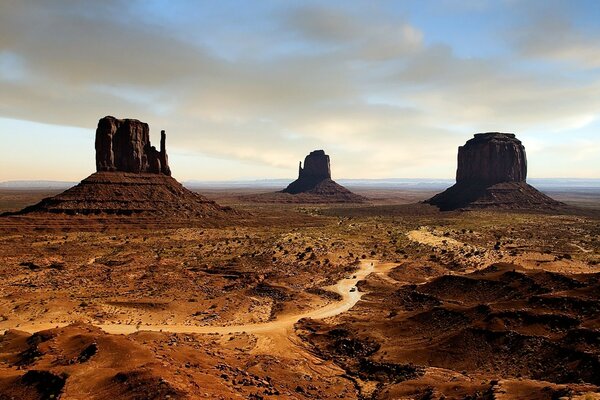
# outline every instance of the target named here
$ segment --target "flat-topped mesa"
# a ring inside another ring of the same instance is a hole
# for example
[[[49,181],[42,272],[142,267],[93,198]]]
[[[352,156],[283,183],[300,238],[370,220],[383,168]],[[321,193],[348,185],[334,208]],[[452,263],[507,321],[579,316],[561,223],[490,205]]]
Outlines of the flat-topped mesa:
[[[545,195],[526,183],[527,165],[525,149],[521,142],[511,133],[490,132],[477,134],[458,149],[458,163],[456,184],[444,191],[425,201],[443,210],[484,208],[533,209],[543,210],[559,208],[565,206]]]
[[[475,134],[464,146],[460,146],[458,152],[458,166],[456,179],[458,184],[467,183],[486,185],[491,185],[503,182],[526,182],[527,165],[525,149],[520,140],[516,139],[515,135],[510,133],[489,132]]]
[[[96,160],[97,172],[116,171],[138,173],[155,173],[170,176],[171,172],[168,163],[168,157],[166,151],[166,132],[161,130],[161,146],[159,151],[150,143],[149,130],[148,124],[134,119],[118,119],[111,116],[107,116],[99,120],[95,138]]]

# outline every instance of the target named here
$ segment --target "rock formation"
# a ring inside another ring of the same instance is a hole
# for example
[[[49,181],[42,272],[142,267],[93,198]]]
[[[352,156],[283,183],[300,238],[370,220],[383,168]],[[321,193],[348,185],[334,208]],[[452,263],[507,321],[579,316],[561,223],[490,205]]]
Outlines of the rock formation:
[[[299,175],[298,179],[290,184],[283,192],[292,194],[296,194],[310,190],[325,180],[331,179],[330,162],[329,156],[322,150],[315,150],[306,156],[303,169],[301,161],[299,165]]]
[[[310,202],[362,202],[367,200],[363,197],[355,194],[344,187],[338,184],[331,179],[330,159],[323,150],[315,150],[305,157],[303,168],[301,161],[299,167],[299,174],[298,179],[291,183],[281,192],[296,195],[309,195],[307,196],[301,196],[303,201]]]
[[[158,216],[174,219],[181,219],[215,217],[220,218],[232,213],[231,209],[222,207],[200,195],[185,188],[171,176],[165,144],[167,135],[162,130],[160,152],[150,144],[148,124],[132,119],[117,119],[111,116],[100,119],[98,124],[95,143],[97,171],[77,185],[56,196],[44,199],[40,203],[26,208],[15,214],[46,213],[76,215],[140,215],[154,218]]]
[[[527,164],[524,145],[513,134],[492,132],[475,134],[464,146],[460,146],[458,152],[458,166],[456,179],[457,183],[472,183],[489,185],[502,182],[525,182],[527,173]]]
[[[161,146],[159,152],[150,142],[148,124],[134,119],[117,119],[111,116],[101,118],[98,124],[95,143],[97,172],[116,171],[138,173],[159,173],[169,176],[171,175],[166,150],[166,132],[161,130]]]
[[[460,146],[458,152],[458,167],[456,177],[456,184],[425,202],[437,206],[442,210],[451,210],[461,208],[484,208],[489,207],[512,208],[533,208],[556,207],[561,204],[538,191],[526,183],[527,167],[525,148],[515,135],[510,133],[489,132],[476,134],[464,146]]]
[[[173,218],[202,218],[223,215],[230,210],[222,207],[199,194],[185,188],[173,178],[163,174],[145,173],[115,172],[98,172],[91,175],[75,186],[56,196],[42,200],[40,203],[22,210],[19,214],[34,212],[74,215],[113,215],[128,216],[132,215],[149,216],[157,216]]]

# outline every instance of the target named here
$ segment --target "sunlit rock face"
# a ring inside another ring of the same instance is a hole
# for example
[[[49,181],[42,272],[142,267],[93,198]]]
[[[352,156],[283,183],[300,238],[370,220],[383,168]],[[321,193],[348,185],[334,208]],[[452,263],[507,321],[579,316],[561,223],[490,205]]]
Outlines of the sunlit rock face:
[[[164,131],[161,132],[161,147],[159,152],[150,142],[148,124],[134,119],[118,119],[111,116],[107,116],[99,120],[96,135],[95,143],[97,172],[118,171],[123,172],[164,174],[170,176],[171,172],[168,163],[168,157],[166,151],[166,135]]]

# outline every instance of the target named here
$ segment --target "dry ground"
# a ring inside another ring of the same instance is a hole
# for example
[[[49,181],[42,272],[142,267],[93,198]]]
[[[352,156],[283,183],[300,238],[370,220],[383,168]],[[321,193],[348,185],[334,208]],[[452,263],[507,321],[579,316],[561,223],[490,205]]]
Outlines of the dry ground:
[[[495,212],[440,213],[427,205],[401,205],[419,198],[414,193],[376,192],[373,204],[358,206],[242,204],[237,193],[207,193],[244,212],[231,221],[138,221],[95,218],[0,218],[0,329],[6,332],[0,338],[0,399],[61,399],[268,398],[447,398],[593,398],[598,391],[600,343],[600,219],[592,209],[560,215]],[[291,321],[324,307],[336,308],[342,298],[333,284],[356,275],[358,290],[344,286],[344,293],[358,301],[349,311],[322,319],[303,319],[289,327],[262,332],[254,328],[278,321]],[[373,271],[363,277],[360,268],[369,267],[374,258]],[[126,335],[108,334],[99,328],[130,333]],[[17,198],[24,203],[28,195],[21,193]]]

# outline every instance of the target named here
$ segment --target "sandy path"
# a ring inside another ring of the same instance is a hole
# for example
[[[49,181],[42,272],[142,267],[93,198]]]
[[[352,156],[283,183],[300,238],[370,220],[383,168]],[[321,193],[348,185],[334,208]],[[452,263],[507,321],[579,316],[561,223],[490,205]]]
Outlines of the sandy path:
[[[347,311],[355,305],[360,299],[364,293],[357,291],[350,291],[358,282],[374,271],[375,267],[376,261],[372,260],[365,260],[361,262],[359,270],[354,274],[352,278],[346,278],[339,281],[334,285],[326,288],[338,293],[343,297],[341,301],[332,303],[321,308],[294,315],[284,316],[275,320],[270,322],[227,326],[193,326],[180,324],[164,325],[145,325],[138,327],[134,325],[112,324],[102,324],[96,325],[107,333],[118,334],[128,334],[136,332],[140,330],[149,331],[159,331],[177,333],[201,333],[205,334],[212,333],[224,334],[245,332],[246,333],[262,333],[285,329],[293,328],[294,324],[303,318],[323,319],[337,315]]]
[[[376,260],[361,260],[359,269],[349,278],[342,279],[334,285],[326,288],[342,295],[342,300],[327,305],[323,307],[298,314],[283,316],[273,321],[260,323],[225,326],[195,326],[180,324],[156,325],[135,325],[110,323],[106,324],[93,324],[106,332],[112,334],[130,334],[141,331],[156,331],[176,333],[223,334],[244,333],[274,333],[278,331],[282,333],[293,329],[294,324],[303,318],[322,319],[332,317],[343,313],[349,310],[360,300],[364,293],[357,290],[351,291],[359,281],[364,279],[373,272],[382,275],[386,274],[396,264],[381,264]],[[34,333],[38,331],[67,325],[66,323],[60,324],[45,323],[41,324],[22,325],[13,329]]]
[[[451,238],[438,236],[424,227],[420,227],[419,229],[411,231],[406,234],[409,239],[416,242],[434,247],[450,247],[459,248],[463,247],[463,243]]]
[[[323,360],[309,350],[299,337],[294,333],[294,325],[301,319],[306,318],[321,319],[333,317],[344,313],[357,304],[365,293],[354,289],[357,283],[373,273],[385,279],[390,270],[398,264],[386,263],[380,263],[376,260],[362,260],[358,270],[349,278],[342,279],[326,289],[339,293],[342,297],[341,301],[334,302],[322,307],[298,314],[283,316],[272,322],[225,326],[192,326],[180,324],[166,325],[134,325],[112,324],[94,324],[105,332],[113,334],[131,334],[142,331],[156,331],[173,333],[204,334],[217,334],[224,335],[244,332],[254,334],[257,339],[253,348],[247,352],[255,354],[266,354],[285,360],[293,360],[294,368],[324,377],[329,377],[333,378],[346,377],[346,372],[332,360]],[[55,328],[57,324],[33,324],[31,325],[15,327],[15,329],[32,333],[47,329]],[[359,391],[363,393],[370,393],[373,389],[369,383],[356,378],[352,382],[360,387]]]

